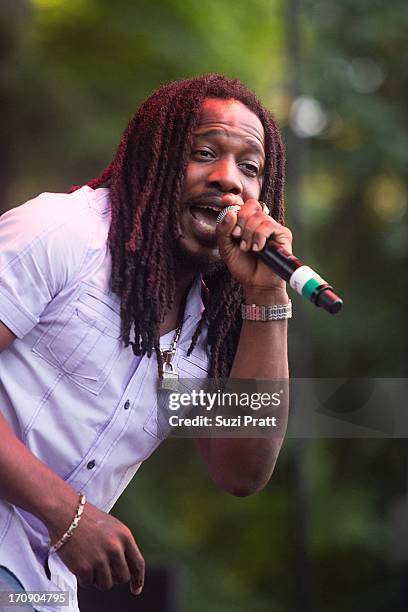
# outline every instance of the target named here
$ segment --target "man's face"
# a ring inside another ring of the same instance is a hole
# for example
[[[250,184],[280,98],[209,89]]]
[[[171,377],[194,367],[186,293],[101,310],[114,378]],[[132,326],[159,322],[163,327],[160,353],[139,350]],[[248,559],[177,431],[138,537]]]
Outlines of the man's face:
[[[192,262],[211,262],[219,259],[216,237],[216,219],[220,211],[224,206],[221,201],[222,195],[231,194],[240,196],[245,201],[250,198],[260,199],[265,160],[264,145],[264,129],[258,117],[239,101],[207,98],[202,105],[199,123],[195,131],[192,149],[186,173],[182,197],[179,245],[182,251],[191,257]]]

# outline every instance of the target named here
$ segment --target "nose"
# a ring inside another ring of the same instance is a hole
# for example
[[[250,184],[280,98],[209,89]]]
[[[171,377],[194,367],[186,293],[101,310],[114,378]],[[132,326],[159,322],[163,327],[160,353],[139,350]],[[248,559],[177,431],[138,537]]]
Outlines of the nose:
[[[243,188],[238,169],[235,162],[232,158],[224,158],[217,161],[217,163],[212,165],[211,171],[207,178],[209,186],[218,190],[224,193],[230,193],[236,195],[241,195]]]

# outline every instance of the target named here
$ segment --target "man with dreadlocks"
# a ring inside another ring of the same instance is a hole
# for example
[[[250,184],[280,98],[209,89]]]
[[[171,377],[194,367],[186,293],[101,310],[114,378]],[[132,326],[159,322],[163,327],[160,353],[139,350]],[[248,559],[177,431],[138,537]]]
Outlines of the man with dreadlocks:
[[[144,561],[130,529],[107,513],[142,463],[161,442],[155,423],[157,382],[167,373],[162,351],[177,343],[172,363],[186,378],[284,379],[288,377],[286,337],[290,307],[284,283],[254,255],[271,235],[290,251],[291,233],[283,224],[284,151],[276,124],[254,95],[238,81],[214,74],[165,85],[144,102],[129,123],[113,161],[99,177],[65,195],[45,193],[4,215],[0,222],[0,437],[0,583],[28,590],[76,590],[77,578],[82,584],[110,588],[112,584],[130,581],[131,590],[137,595],[143,587]],[[282,439],[211,439],[196,440],[214,482],[235,495],[248,495],[264,487],[272,474]],[[259,317],[258,306],[278,306],[282,317]],[[217,214],[227,206],[234,207],[217,226]],[[53,610],[51,603],[37,609]],[[75,600],[68,609],[78,611]]]

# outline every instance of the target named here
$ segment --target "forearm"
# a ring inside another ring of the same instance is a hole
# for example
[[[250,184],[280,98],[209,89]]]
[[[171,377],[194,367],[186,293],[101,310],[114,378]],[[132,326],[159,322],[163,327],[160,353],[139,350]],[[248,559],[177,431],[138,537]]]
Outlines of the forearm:
[[[230,374],[230,378],[234,379],[288,379],[287,332],[287,320],[281,321],[243,321],[241,333],[234,361]],[[286,304],[289,300],[285,289],[259,291],[255,290],[246,290],[245,295],[245,304],[263,305]]]
[[[282,436],[272,436],[263,438],[221,438],[203,439],[199,441],[200,450],[204,455],[212,478],[223,488],[236,495],[247,495],[263,488],[271,477],[283,440]],[[230,375],[231,379],[261,379],[286,381],[288,377],[287,338],[287,320],[262,322],[258,321],[243,321],[242,329],[235,357]],[[289,301],[285,289],[261,292],[253,290],[245,292],[245,300],[247,304],[284,304]],[[288,396],[286,388],[279,409],[279,432],[286,428]]]
[[[99,510],[87,501],[83,516],[72,538],[59,549],[57,553],[70,571],[76,575],[80,584],[109,590],[115,582],[122,583],[130,581],[131,589],[134,594],[139,594],[143,588],[144,570],[144,560],[130,530],[117,519]],[[0,412],[0,498],[35,515],[47,526],[52,543],[58,540],[68,528],[71,523],[78,505],[78,493],[42,462],[36,458],[14,434]]]
[[[65,482],[45,464],[37,458],[33,454],[15,435],[3,415],[0,412],[0,497],[10,503],[31,513],[45,523],[49,530],[57,536],[62,535],[61,528],[68,527],[74,515],[78,500],[78,493]]]

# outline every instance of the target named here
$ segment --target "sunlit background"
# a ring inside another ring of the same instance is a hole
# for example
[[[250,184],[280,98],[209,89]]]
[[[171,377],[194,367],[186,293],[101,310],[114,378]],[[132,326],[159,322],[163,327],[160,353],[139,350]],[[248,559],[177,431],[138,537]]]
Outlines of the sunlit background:
[[[252,88],[279,120],[287,147],[288,173],[286,195],[287,223],[294,231],[294,252],[332,282],[345,301],[344,311],[334,318],[294,295],[294,318],[290,326],[291,367],[294,377],[407,377],[408,155],[407,87],[408,77],[408,6],[405,0],[286,0],[160,0],[0,0],[0,211],[15,206],[43,191],[64,191],[97,175],[108,164],[131,114],[152,90],[170,80],[214,71],[240,78]],[[263,492],[245,499],[231,498],[211,483],[191,441],[169,440],[143,467],[114,510],[132,529],[150,567],[161,567],[173,577],[177,612],[355,612],[408,610],[406,578],[408,574],[407,497],[407,442],[398,439],[300,440],[287,440],[272,480]]]

